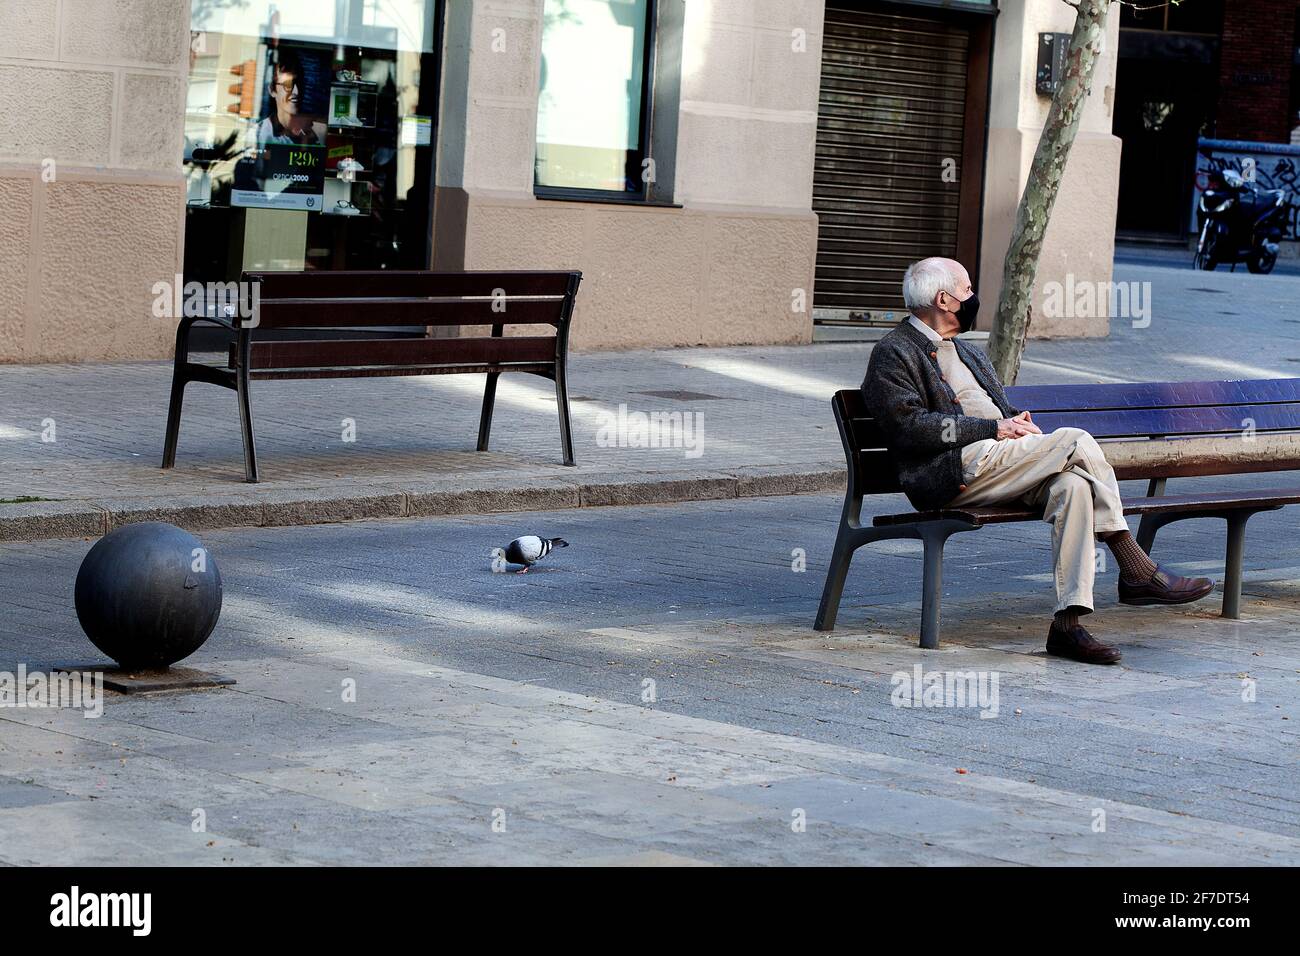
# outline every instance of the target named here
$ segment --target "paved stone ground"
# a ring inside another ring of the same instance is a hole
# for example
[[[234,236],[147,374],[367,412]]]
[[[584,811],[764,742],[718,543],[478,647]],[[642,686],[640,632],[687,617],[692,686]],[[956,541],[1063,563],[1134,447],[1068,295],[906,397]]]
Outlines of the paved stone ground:
[[[189,389],[176,470],[158,470],[170,374],[169,364],[0,367],[0,502],[26,496],[58,501],[0,505],[0,539],[98,533],[121,521],[152,517],[196,528],[306,523],[344,518],[506,511],[838,489],[842,484],[842,456],[827,402],[832,391],[860,383],[871,345],[865,343],[784,348],[693,349],[585,354],[572,358],[572,388],[578,468],[561,466],[554,401],[548,381],[523,376],[502,378],[492,453],[474,453],[482,376],[255,383],[254,406],[264,482],[245,485],[233,393],[200,384]],[[1116,280],[1151,283],[1149,325],[1115,319],[1109,339],[1030,342],[1021,383],[1280,377],[1300,373],[1300,276],[1198,273],[1175,261],[1121,259]],[[698,457],[676,448],[601,447],[597,430],[622,403],[634,412],[681,412],[699,417],[703,440]],[[355,421],[356,442],[342,442],[342,420]],[[55,442],[40,440],[52,420]]]
[[[1095,629],[1125,648],[1120,668],[1088,668],[1041,654],[1051,602],[1047,529],[1039,524],[991,529],[953,539],[941,650],[923,653],[914,645],[921,560],[911,542],[883,544],[858,557],[834,634],[810,630],[840,503],[835,496],[810,495],[738,501],[210,532],[204,537],[226,580],[225,612],[216,634],[189,663],[238,678],[234,689],[108,699],[105,717],[89,720],[72,711],[0,709],[0,863],[207,864],[305,863],[1290,864],[1300,862],[1296,763],[1300,609],[1292,517],[1269,513],[1254,519],[1242,621],[1217,618],[1218,596],[1186,609],[1133,609],[1114,604],[1114,568],[1101,574]],[[88,540],[0,544],[0,670],[88,658],[71,606],[72,581]],[[997,716],[982,719],[978,708],[891,706],[892,674],[924,670],[998,675]],[[1156,548],[1182,568],[1221,575],[1222,526],[1206,520],[1164,529]],[[528,575],[491,574],[488,549],[526,531],[564,535],[573,545]],[[807,571],[792,571],[793,549],[806,549]],[[355,680],[356,702],[342,700],[346,679]],[[192,831],[196,810],[204,811],[206,832]],[[1243,701],[1243,681],[1254,681],[1255,701]]]

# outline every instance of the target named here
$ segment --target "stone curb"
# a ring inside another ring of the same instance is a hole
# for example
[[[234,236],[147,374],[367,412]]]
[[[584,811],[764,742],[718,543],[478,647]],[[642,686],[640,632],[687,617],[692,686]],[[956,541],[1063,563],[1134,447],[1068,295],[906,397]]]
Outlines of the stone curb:
[[[106,498],[93,501],[52,502],[0,505],[0,542],[98,536],[127,523],[162,520],[195,532],[228,528],[309,525],[380,518],[402,518],[560,510],[589,507],[652,504],[843,491],[844,469],[820,463],[807,468],[748,466],[729,472],[705,472],[682,476],[647,474],[611,474],[598,481],[580,481],[560,478],[516,479],[494,477],[476,481],[460,476],[423,487],[401,488],[378,485],[363,493],[272,491],[257,495],[168,498]]]

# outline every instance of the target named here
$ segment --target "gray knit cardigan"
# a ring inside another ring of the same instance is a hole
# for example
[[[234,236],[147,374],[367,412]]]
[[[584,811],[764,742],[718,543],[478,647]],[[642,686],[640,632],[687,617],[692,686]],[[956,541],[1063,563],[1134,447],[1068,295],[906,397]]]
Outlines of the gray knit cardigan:
[[[862,388],[866,406],[878,425],[895,462],[900,483],[910,502],[919,510],[939,509],[957,496],[964,486],[960,448],[979,440],[996,437],[997,421],[964,415],[949,384],[943,380],[934,343],[906,319],[873,347]],[[1020,411],[1010,405],[996,373],[984,351],[957,337],[953,341],[959,356],[1005,417],[1014,417]]]

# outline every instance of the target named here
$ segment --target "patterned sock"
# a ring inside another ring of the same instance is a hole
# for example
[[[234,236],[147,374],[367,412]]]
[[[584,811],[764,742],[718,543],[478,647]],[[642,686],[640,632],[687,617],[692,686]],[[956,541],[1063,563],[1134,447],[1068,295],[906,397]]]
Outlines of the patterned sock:
[[[1104,539],[1119,564],[1121,576],[1126,583],[1135,585],[1146,583],[1157,570],[1157,565],[1142,549],[1128,531],[1112,533]]]
[[[1076,607],[1071,607],[1064,610],[1055,612],[1053,625],[1059,630],[1064,631],[1079,624],[1079,609]]]

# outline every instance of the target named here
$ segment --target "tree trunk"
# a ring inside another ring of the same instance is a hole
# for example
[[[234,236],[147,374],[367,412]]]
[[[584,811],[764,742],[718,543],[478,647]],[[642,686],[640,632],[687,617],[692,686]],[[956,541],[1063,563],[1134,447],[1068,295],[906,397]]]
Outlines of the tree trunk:
[[[1076,0],[1077,16],[1069,47],[1065,73],[1055,93],[1018,208],[1012,239],[1006,256],[1001,291],[989,349],[991,360],[1005,385],[1016,382],[1029,324],[1030,307],[1044,236],[1065,168],[1068,156],[1079,127],[1105,31],[1106,17],[1112,0]]]

